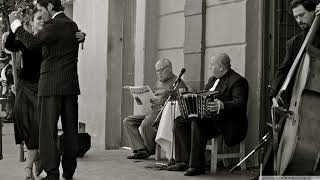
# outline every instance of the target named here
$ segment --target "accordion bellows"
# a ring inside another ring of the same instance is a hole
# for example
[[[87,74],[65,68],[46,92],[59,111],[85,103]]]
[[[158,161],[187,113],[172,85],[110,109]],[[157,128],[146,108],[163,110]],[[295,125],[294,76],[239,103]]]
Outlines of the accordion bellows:
[[[201,92],[196,92],[190,93],[190,92],[179,94],[178,99],[177,97],[180,111],[182,118],[197,117],[201,118],[212,117],[214,113],[209,112],[207,107],[207,103],[208,101],[212,101],[218,97],[219,95],[218,91],[199,91]]]

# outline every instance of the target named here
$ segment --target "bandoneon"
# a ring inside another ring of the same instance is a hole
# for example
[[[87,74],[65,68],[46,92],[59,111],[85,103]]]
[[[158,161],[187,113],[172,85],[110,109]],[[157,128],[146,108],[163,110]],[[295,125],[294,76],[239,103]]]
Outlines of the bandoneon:
[[[207,110],[207,103],[208,101],[212,101],[217,98],[219,94],[218,91],[202,91],[198,92],[189,93],[191,92],[189,92],[181,94],[177,97],[180,111],[182,118],[195,117],[205,118],[206,117],[210,117],[214,114]]]

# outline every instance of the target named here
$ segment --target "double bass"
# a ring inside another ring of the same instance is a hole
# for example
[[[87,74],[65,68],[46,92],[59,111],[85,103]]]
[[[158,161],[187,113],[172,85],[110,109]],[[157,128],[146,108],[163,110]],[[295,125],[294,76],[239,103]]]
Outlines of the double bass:
[[[282,133],[279,133],[276,127],[277,123],[274,118],[274,110],[277,105],[277,101],[273,99],[272,115],[273,133],[274,163],[274,169],[275,175],[311,175],[316,170],[320,155],[320,73],[320,50],[312,46],[313,41],[320,23],[320,19],[317,15],[297,55],[281,88],[276,99],[280,99],[283,92],[287,90],[290,82],[294,80],[290,103],[284,123]]]

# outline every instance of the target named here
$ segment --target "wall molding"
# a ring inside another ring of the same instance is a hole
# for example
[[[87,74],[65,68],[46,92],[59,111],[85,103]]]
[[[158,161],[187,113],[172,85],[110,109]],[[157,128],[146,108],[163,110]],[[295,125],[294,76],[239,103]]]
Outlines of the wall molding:
[[[159,18],[168,16],[177,14],[184,13],[184,10],[178,10],[180,11],[175,11],[161,14],[160,13]]]
[[[205,47],[206,49],[213,48],[225,47],[236,46],[246,46],[247,44],[247,42],[241,42],[237,43],[227,43],[223,44],[211,45]]]
[[[216,2],[212,4],[208,5],[207,4],[207,9],[210,8],[218,6],[230,4],[242,2],[247,0],[219,0],[219,2]]]
[[[159,48],[158,51],[164,51],[175,50],[179,50],[179,49],[183,50],[184,48],[184,46],[181,46],[177,47],[171,47],[163,48]]]

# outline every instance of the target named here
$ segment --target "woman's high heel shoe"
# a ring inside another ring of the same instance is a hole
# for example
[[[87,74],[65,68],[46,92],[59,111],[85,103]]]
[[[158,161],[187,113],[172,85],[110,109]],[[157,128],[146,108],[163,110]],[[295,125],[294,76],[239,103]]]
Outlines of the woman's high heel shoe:
[[[34,163],[35,165],[35,169],[34,172],[35,176],[38,176],[42,173],[43,169],[41,165],[39,158],[38,161],[37,159]]]
[[[32,172],[32,167],[25,167],[25,174],[26,172],[25,180],[34,180],[33,171]]]

